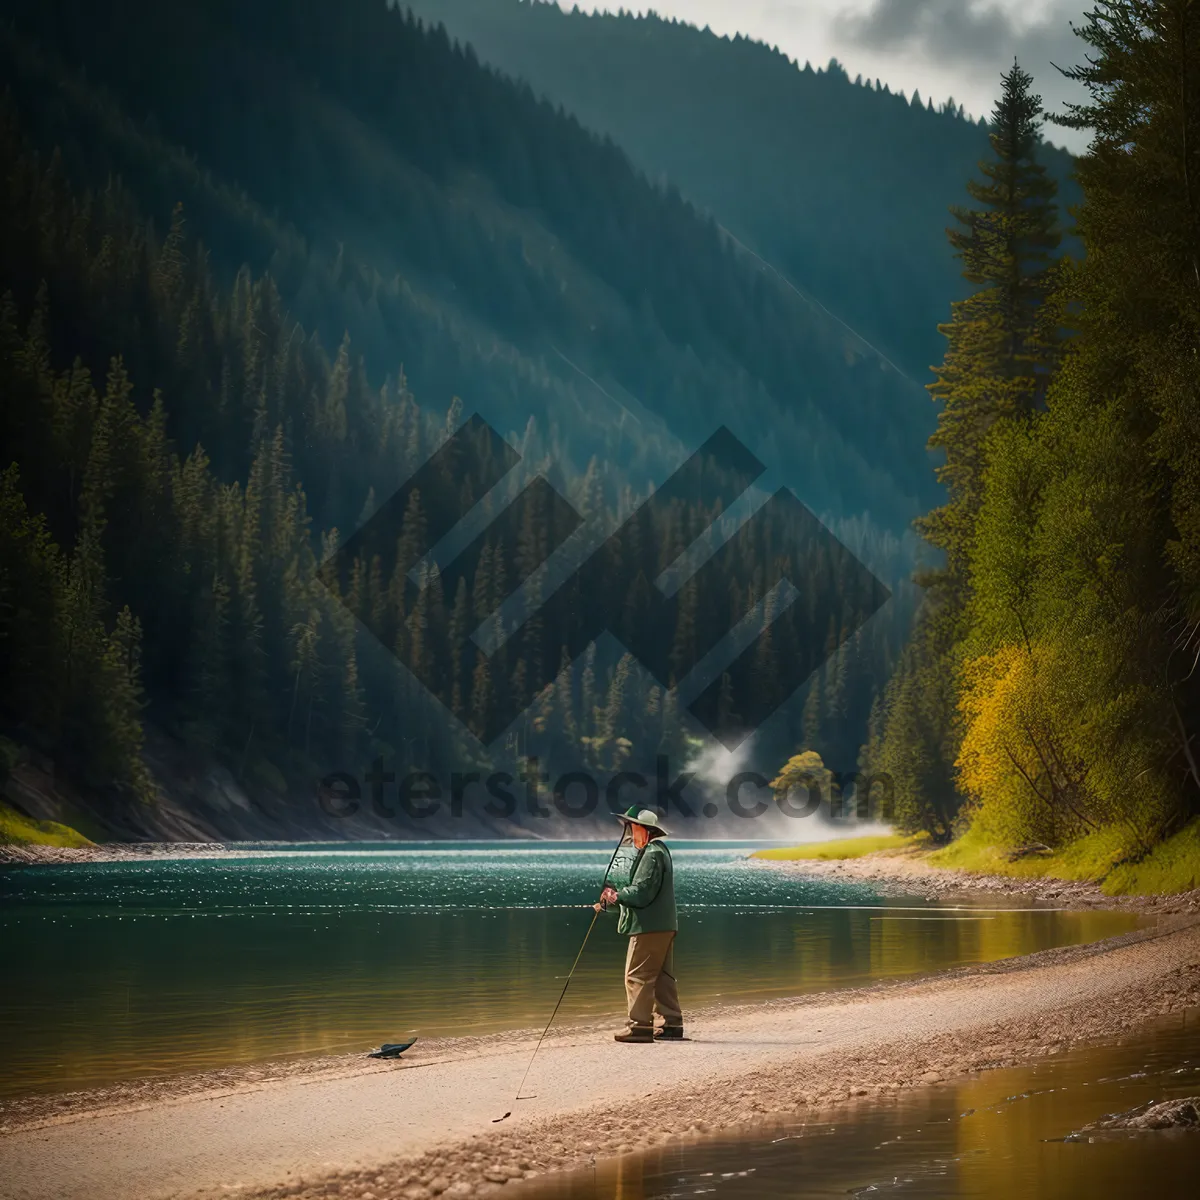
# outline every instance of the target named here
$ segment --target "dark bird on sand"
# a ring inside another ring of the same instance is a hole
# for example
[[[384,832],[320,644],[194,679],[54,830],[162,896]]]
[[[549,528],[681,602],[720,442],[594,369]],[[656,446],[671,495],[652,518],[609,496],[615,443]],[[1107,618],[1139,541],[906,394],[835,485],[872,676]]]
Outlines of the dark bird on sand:
[[[389,1059],[397,1058],[414,1044],[416,1039],[401,1043],[385,1043],[377,1050],[370,1052],[368,1056],[372,1058]]]

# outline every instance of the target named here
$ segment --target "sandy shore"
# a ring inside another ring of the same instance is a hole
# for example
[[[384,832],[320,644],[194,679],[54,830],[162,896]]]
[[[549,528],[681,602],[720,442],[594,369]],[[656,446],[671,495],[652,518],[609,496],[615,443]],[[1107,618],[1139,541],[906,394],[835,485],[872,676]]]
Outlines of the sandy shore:
[[[420,1043],[396,1064],[349,1058],[223,1072],[49,1100],[16,1102],[0,1108],[0,1196],[59,1200],[181,1196],[344,1197],[415,1200],[520,1191],[510,1181],[585,1165],[590,1159],[723,1128],[781,1121],[817,1107],[1015,1063],[1060,1050],[1075,1042],[1118,1035],[1154,1015],[1200,1006],[1200,919],[1176,916],[1094,946],[1070,947],[912,981],[689,1014],[690,1041],[671,1045],[623,1046],[611,1042],[611,1027],[573,1027],[550,1034],[526,1085],[534,1100],[512,1100],[534,1044],[529,1031],[491,1038]],[[498,1126],[492,1120],[509,1109],[513,1117]]]

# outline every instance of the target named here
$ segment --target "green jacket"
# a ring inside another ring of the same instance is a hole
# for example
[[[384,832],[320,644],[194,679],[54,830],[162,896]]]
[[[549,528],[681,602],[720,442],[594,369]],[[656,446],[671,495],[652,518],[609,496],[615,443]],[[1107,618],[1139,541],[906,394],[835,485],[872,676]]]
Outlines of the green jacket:
[[[628,883],[616,888],[620,909],[617,931],[622,934],[631,935],[642,933],[678,930],[678,925],[673,876],[673,864],[670,852],[661,839],[655,839],[639,852],[633,862]]]

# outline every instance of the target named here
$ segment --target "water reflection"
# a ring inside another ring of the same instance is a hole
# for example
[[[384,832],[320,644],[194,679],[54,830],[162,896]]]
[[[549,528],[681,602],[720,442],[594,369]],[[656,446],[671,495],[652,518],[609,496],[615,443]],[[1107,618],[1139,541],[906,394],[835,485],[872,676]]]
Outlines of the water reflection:
[[[65,1087],[291,1055],[363,1049],[416,1028],[423,1037],[467,1035],[542,1023],[591,916],[590,902],[609,854],[603,845],[504,845],[268,854],[258,859],[98,864],[0,870],[0,930],[8,978],[0,997],[0,1094]],[[804,879],[747,865],[744,846],[681,843],[676,849],[682,926],[677,959],[685,1005],[754,1000],[893,978],[1103,937],[1133,927],[1126,914],[972,910],[928,903],[884,901],[868,887]],[[601,925],[589,946],[558,1020],[566,1022],[620,1013],[623,942]]]
[[[737,1136],[674,1145],[664,1150],[599,1162],[594,1169],[555,1179],[552,1186],[522,1188],[522,1200],[660,1200],[707,1195],[724,1200],[813,1199],[891,1194],[997,1200],[1018,1196],[1041,1200],[1073,1200],[1084,1195],[1110,1199],[1193,1196],[1200,1178],[1200,1133],[1182,1130],[1064,1138],[1107,1113],[1125,1111],[1143,1103],[1200,1094],[1200,1009],[1180,1016],[1158,1020],[1137,1035],[1114,1045],[1076,1050],[1030,1067],[984,1073],[964,1083],[937,1085],[812,1115],[805,1122],[743,1131]]]

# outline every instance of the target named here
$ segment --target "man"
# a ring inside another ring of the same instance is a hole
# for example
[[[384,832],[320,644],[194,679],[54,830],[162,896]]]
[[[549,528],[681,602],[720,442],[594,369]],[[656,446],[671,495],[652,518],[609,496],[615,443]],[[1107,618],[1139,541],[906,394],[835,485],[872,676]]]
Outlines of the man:
[[[617,932],[629,936],[625,976],[628,1010],[628,1029],[613,1036],[621,1043],[651,1043],[656,1040],[682,1040],[683,1023],[673,966],[673,944],[678,927],[671,854],[662,839],[667,836],[653,810],[637,810],[636,805],[617,818],[629,827],[636,852],[628,883],[618,889],[607,885],[594,909],[604,911],[613,903],[620,905]],[[654,1027],[655,1012],[663,1021],[656,1034]]]

